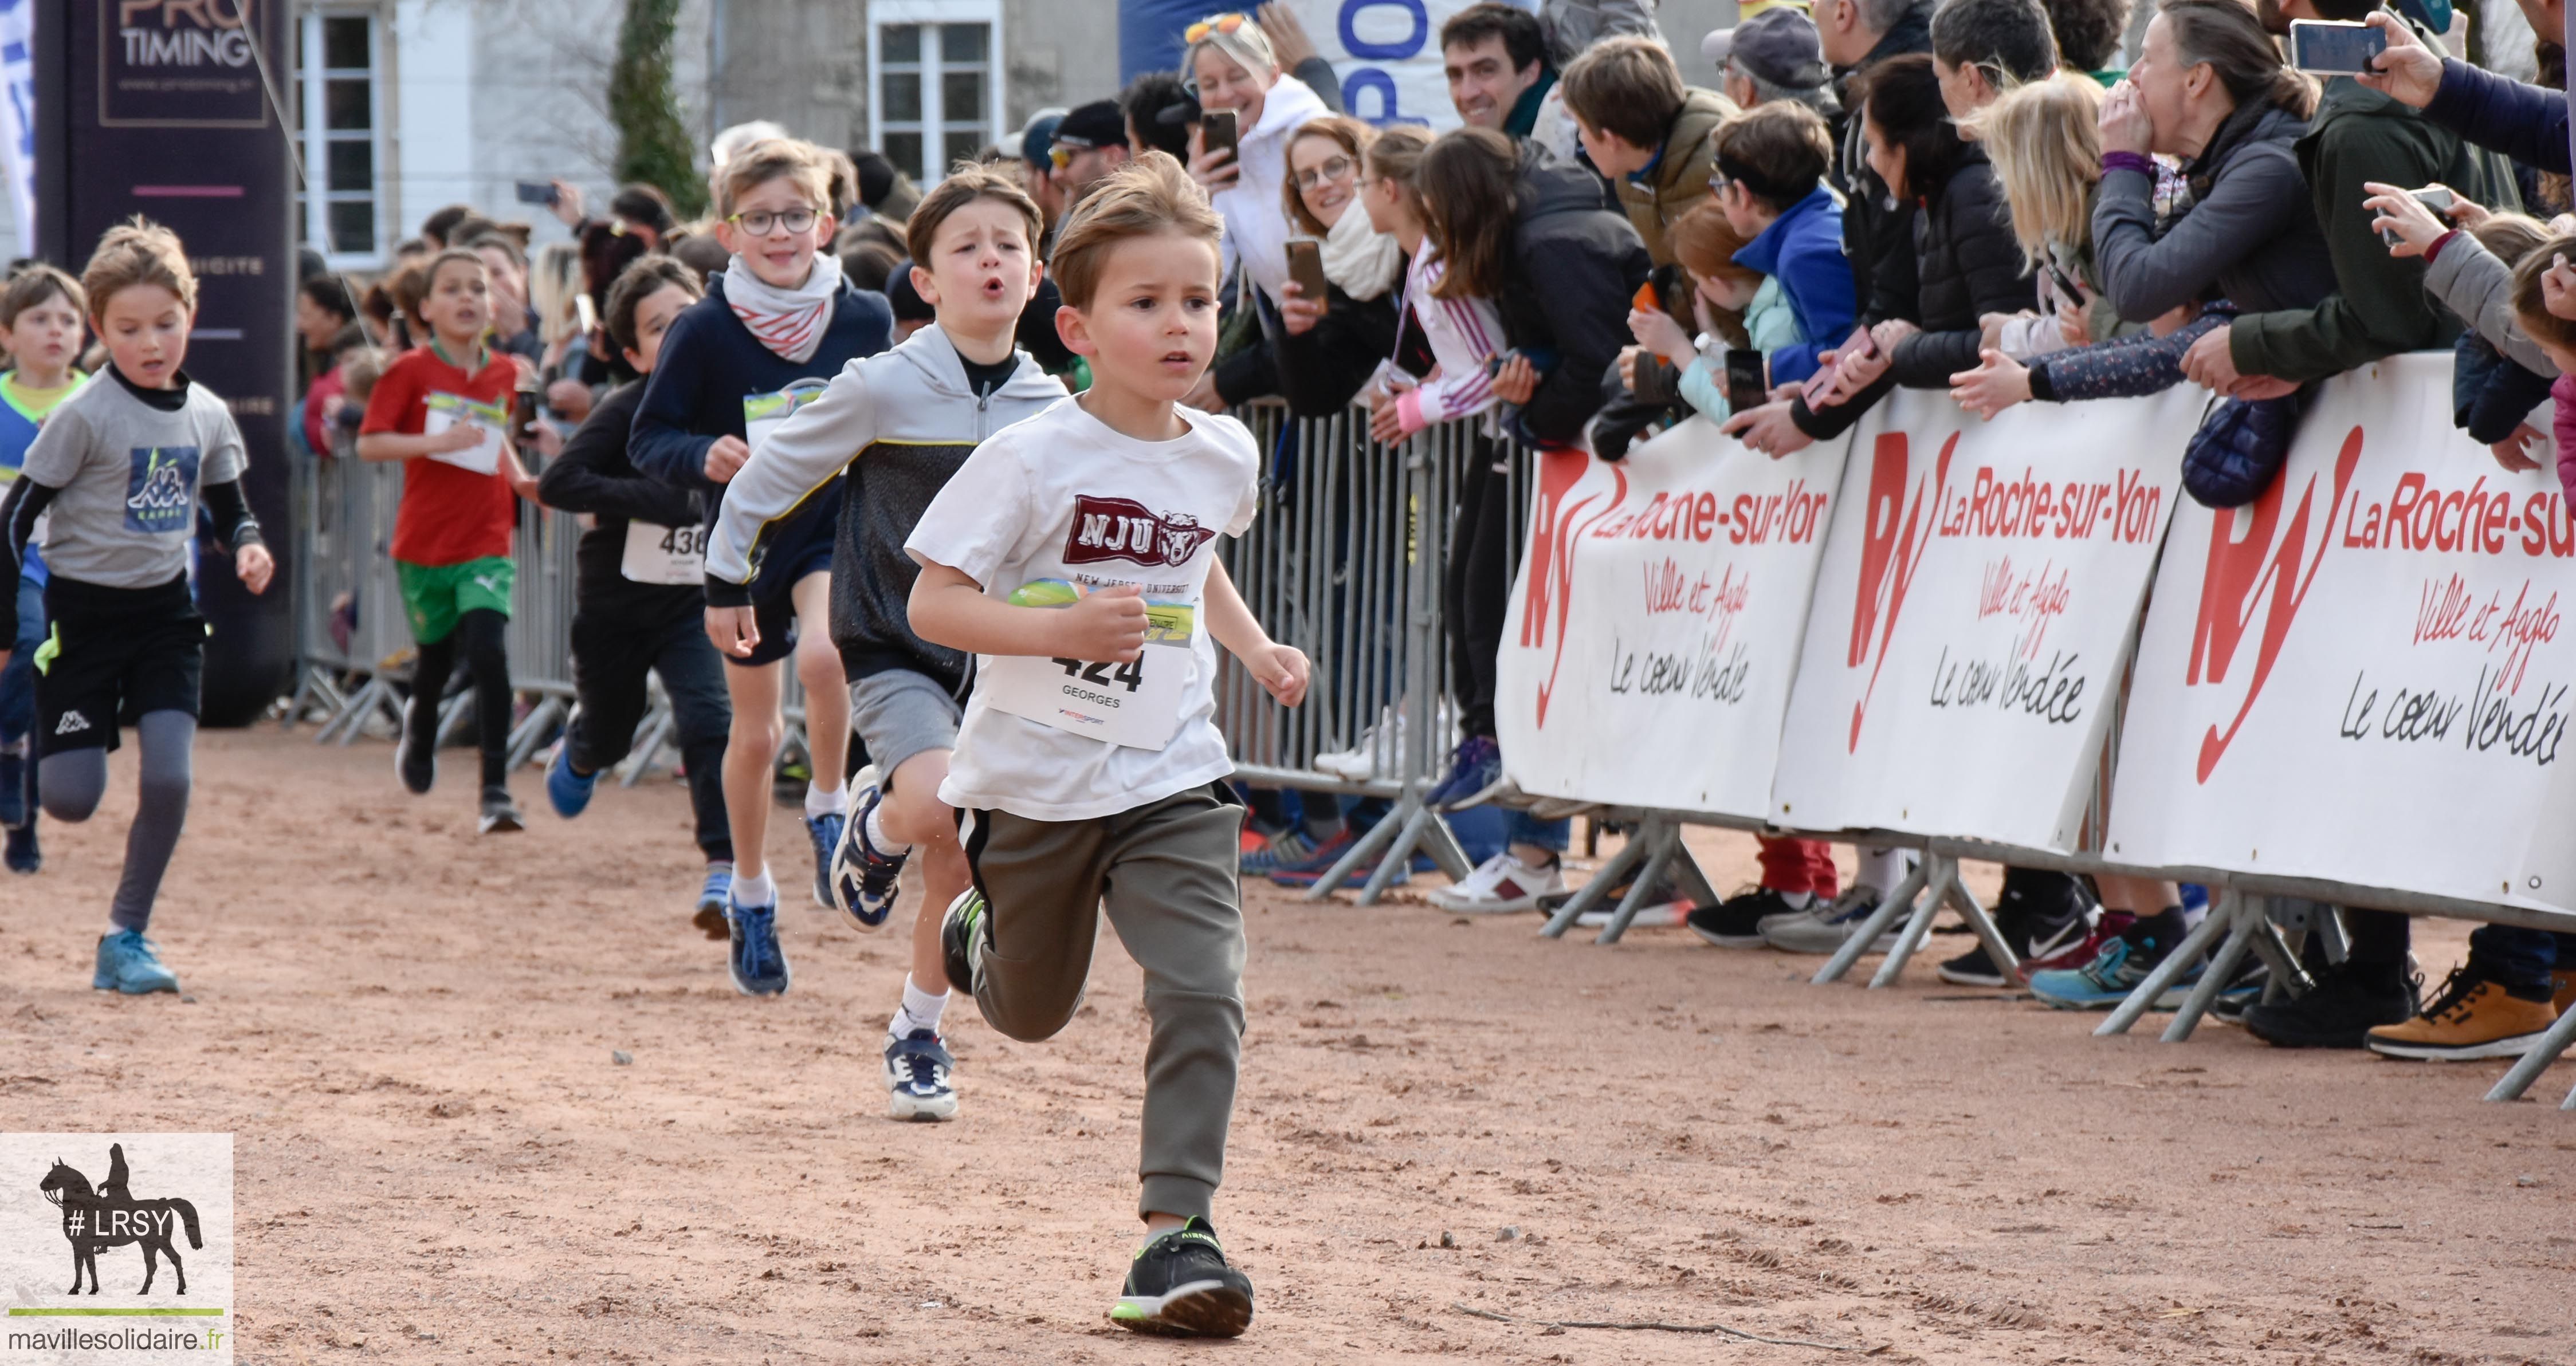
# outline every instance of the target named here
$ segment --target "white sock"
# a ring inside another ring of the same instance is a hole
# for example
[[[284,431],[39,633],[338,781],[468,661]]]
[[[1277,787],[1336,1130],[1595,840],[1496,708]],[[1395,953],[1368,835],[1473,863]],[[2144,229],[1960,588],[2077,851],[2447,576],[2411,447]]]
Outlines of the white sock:
[[[880,853],[890,856],[909,853],[913,845],[895,840],[883,829],[882,820],[885,808],[884,804],[881,800],[870,812],[865,821],[865,835],[871,846]]]
[[[1882,894],[1892,892],[1907,874],[1909,862],[1906,851],[1900,848],[1864,848],[1859,851],[1857,880],[1860,884],[1877,888]]]
[[[804,801],[806,818],[811,819],[826,815],[846,815],[848,808],[848,794],[846,786],[838,786],[826,791],[819,782],[810,782]]]
[[[2185,929],[2197,928],[2205,919],[2208,913],[2208,908],[2206,904],[2196,907],[2181,907]]]
[[[733,897],[735,905],[750,908],[774,906],[777,899],[776,887],[766,868],[756,877],[737,877],[733,884]]]
[[[1781,892],[1777,893],[1788,908],[1792,910],[1804,910],[1815,901],[1811,892],[1800,892]]]
[[[921,991],[908,973],[903,988],[902,1005],[890,1021],[889,1032],[894,1038],[905,1038],[915,1031],[925,1029],[936,1032],[950,993],[946,990],[934,994]]]

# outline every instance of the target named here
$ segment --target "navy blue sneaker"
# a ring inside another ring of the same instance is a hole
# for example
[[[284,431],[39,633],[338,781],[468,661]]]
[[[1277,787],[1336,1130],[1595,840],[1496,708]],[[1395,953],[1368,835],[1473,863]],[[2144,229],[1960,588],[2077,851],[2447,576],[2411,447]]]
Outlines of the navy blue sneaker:
[[[904,1121],[935,1122],[955,1118],[958,1100],[949,1079],[954,1062],[941,1037],[933,1030],[919,1029],[900,1039],[889,1036],[884,1052],[885,1078],[889,1089],[891,1118]]]
[[[841,842],[848,817],[840,813],[806,817],[805,822],[814,850],[815,871],[812,889],[817,907],[827,910],[835,908],[831,871],[835,851]]]
[[[1470,736],[1461,742],[1453,753],[1451,770],[1445,779],[1425,797],[1425,803],[1436,811],[1454,810],[1473,804],[1501,781],[1503,774],[1498,742],[1491,736]]]
[[[910,850],[890,854],[879,850],[865,832],[870,818],[884,800],[875,765],[863,768],[853,781],[854,793],[851,813],[832,856],[829,879],[835,905],[862,929],[872,931],[884,925],[897,905],[900,875],[908,860]]]
[[[779,995],[788,990],[792,975],[775,931],[776,906],[744,907],[733,900],[729,890],[726,915],[730,929],[729,970],[734,986],[745,995]]]
[[[729,902],[733,879],[733,866],[729,863],[710,863],[707,868],[701,891],[696,900],[693,922],[711,941],[723,942],[731,938],[725,913]]]
[[[570,819],[579,816],[586,808],[596,788],[599,773],[581,775],[574,772],[569,756],[569,742],[558,746],[546,770],[545,791],[550,804],[561,818]]]
[[[41,871],[42,859],[38,843],[36,823],[30,821],[25,824],[7,829],[5,843],[5,865],[10,872],[23,875],[31,875]]]

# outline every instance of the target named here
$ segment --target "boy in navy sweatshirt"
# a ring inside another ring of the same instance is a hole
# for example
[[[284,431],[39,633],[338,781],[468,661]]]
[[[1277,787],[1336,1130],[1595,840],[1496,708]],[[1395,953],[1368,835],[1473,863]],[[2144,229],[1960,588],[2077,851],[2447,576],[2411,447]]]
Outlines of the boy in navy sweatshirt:
[[[971,882],[953,810],[938,795],[956,745],[970,662],[964,652],[923,640],[909,624],[908,600],[919,569],[903,548],[923,513],[986,437],[1066,399],[1066,390],[1013,342],[1015,325],[1043,268],[1036,253],[1043,227],[1039,209],[1019,187],[986,167],[960,167],[926,195],[907,223],[911,284],[936,308],[936,321],[886,353],[851,363],[747,462],[731,483],[707,546],[706,626],[719,651],[733,653],[760,640],[751,590],[796,510],[847,473],[833,564],[831,631],[846,673],[851,714],[872,765],[861,772],[831,877],[834,900],[865,930],[885,924],[895,906],[900,873],[917,848],[922,857],[922,896],[912,926],[911,970],[883,1047],[891,1116],[900,1120],[946,1120],[956,1113],[950,1058],[939,1029],[948,994],[941,945],[941,914]]]
[[[835,256],[817,251],[835,235],[826,154],[810,143],[775,138],[755,143],[727,162],[717,186],[718,239],[732,254],[727,271],[670,328],[633,424],[629,456],[639,471],[705,493],[712,521],[725,487],[767,435],[849,361],[889,346],[892,313],[881,295],[847,284]],[[844,774],[849,720],[837,702],[844,681],[828,632],[832,535],[840,497],[837,479],[815,490],[789,515],[752,589],[760,642],[727,656],[732,725],[724,767],[726,804],[737,863],[728,903],[732,979],[745,994],[781,994],[790,976],[775,934],[776,887],[764,857],[771,768],[784,737],[780,662],[791,655],[810,699],[806,725],[811,775],[806,807],[817,903],[829,907],[828,864],[848,810]]]

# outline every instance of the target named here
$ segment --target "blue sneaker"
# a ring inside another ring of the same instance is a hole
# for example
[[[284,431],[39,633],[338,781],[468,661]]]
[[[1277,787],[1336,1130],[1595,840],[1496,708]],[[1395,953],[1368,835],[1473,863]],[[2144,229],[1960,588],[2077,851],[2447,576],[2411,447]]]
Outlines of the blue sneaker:
[[[893,1119],[918,1122],[935,1122],[953,1119],[957,1111],[957,1098],[949,1080],[954,1060],[934,1030],[919,1029],[900,1039],[889,1036],[884,1052],[885,1076],[890,1095],[890,1114]]]
[[[2124,937],[2109,939],[2091,962],[2079,969],[2042,971],[2032,975],[2028,984],[2033,995],[2052,1006],[2063,1009],[2109,1009],[2127,998],[2163,958],[2157,946],[2145,946]],[[2205,965],[2195,964],[2170,985],[2152,1007],[2161,1010],[2179,1009]]]
[[[1311,888],[1331,870],[1332,865],[1349,852],[1359,836],[1346,828],[1332,839],[1316,846],[1307,860],[1271,873],[1270,879],[1276,886],[1300,889]],[[1363,889],[1377,864],[1364,862],[1349,873],[1335,890],[1358,890]],[[1398,869],[1388,885],[1402,885],[1410,880],[1410,863],[1409,859],[1407,865]]]
[[[815,873],[812,890],[817,906],[825,910],[835,909],[831,871],[835,850],[841,842],[848,818],[840,814],[826,814],[806,818],[805,823],[814,849]]]
[[[726,913],[733,882],[733,866],[729,863],[712,863],[708,866],[700,894],[696,900],[693,922],[710,940],[724,942],[730,938]]]
[[[911,851],[888,854],[877,849],[866,833],[867,821],[884,800],[875,765],[863,768],[855,780],[852,812],[832,853],[828,879],[835,905],[863,930],[875,930],[886,924],[898,901],[899,879]]]
[[[574,773],[569,756],[569,741],[558,746],[545,774],[545,791],[551,805],[561,818],[570,819],[577,817],[585,810],[595,791],[599,774],[581,775]]]
[[[1259,847],[1241,852],[1239,859],[1239,873],[1245,877],[1265,877],[1288,867],[1300,865],[1314,853],[1317,844],[1301,825],[1272,835]]]
[[[121,930],[102,936],[98,944],[93,987],[99,990],[113,990],[126,994],[146,994],[156,992],[178,992],[179,984],[176,975],[161,962],[157,955],[157,946],[138,931]]]
[[[1498,742],[1490,736],[1470,736],[1461,742],[1453,753],[1451,770],[1447,777],[1423,799],[1434,811],[1447,811],[1471,805],[1501,781],[1503,774]]]
[[[726,914],[730,930],[729,970],[734,986],[745,995],[778,995],[790,988],[791,972],[775,931],[776,906],[744,907],[733,900],[729,889]]]
[[[25,824],[7,829],[5,839],[5,865],[10,872],[22,875],[33,875],[42,869],[42,857],[39,849],[36,823],[30,821]]]

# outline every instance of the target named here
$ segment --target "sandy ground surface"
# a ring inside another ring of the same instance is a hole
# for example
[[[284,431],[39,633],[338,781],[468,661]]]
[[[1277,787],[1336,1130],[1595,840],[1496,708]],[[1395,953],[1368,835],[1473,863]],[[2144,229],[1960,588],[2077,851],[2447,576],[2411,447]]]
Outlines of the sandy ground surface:
[[[1719,1325],[1923,1362],[2576,1362],[2576,1116],[2553,1108],[2576,1077],[2562,1064],[2519,1106],[2478,1103],[2501,1064],[2434,1066],[2273,1051],[2224,1026],[2185,1046],[2087,1037],[2090,1020],[1935,982],[1927,965],[1887,992],[1803,984],[1813,960],[1707,948],[1679,929],[1641,929],[1616,948],[1535,939],[1533,919],[1463,922],[1416,903],[1365,909],[1253,897],[1245,1070],[1219,1227],[1261,1296],[1252,1334],[1212,1348],[1131,1339],[1103,1322],[1130,1247],[1142,1019],[1133,964],[1106,946],[1081,1018],[1049,1045],[1016,1045],[951,1012],[965,1116],[947,1127],[884,1120],[877,1057],[904,950],[803,909],[784,918],[796,988],[781,1001],[742,1000],[686,917],[695,874],[677,787],[607,790],[577,827],[538,812],[527,836],[477,841],[463,785],[414,801],[397,790],[383,743],[324,750],[270,733],[212,735],[200,753],[197,808],[155,931],[193,998],[114,999],[86,986],[130,802],[130,749],[106,813],[86,829],[50,827],[48,872],[0,884],[0,1128],[235,1131],[243,1361],[1062,1362],[1349,1361],[1448,1356],[1507,1362],[1829,1362],[1851,1355],[1704,1335],[1500,1323],[1466,1314]],[[2461,951],[2461,928],[2434,924],[2418,940],[2436,972]],[[1749,842],[1707,840],[1720,879],[1750,873]]]

